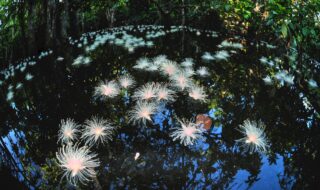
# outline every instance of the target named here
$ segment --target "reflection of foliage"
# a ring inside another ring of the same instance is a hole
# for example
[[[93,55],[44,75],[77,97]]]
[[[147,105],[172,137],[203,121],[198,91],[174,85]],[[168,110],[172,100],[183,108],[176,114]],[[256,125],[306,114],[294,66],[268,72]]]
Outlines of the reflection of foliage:
[[[46,183],[40,188],[59,187],[68,186],[64,180],[60,184],[61,171],[57,166],[54,158],[57,147],[57,132],[60,119],[71,117],[80,123],[96,114],[109,119],[119,127],[116,138],[103,148],[95,149],[103,165],[99,169],[98,179],[102,187],[108,188],[166,188],[170,189],[206,187],[214,189],[231,187],[234,177],[239,170],[249,171],[250,175],[246,182],[249,186],[258,180],[262,163],[261,157],[257,154],[248,154],[235,146],[235,139],[241,138],[241,134],[235,130],[246,118],[260,119],[267,124],[266,132],[272,143],[268,153],[270,163],[274,163],[278,154],[284,156],[285,172],[281,178],[283,185],[295,177],[297,187],[314,187],[319,176],[306,161],[315,164],[319,154],[316,150],[319,139],[318,118],[312,117],[312,111],[305,110],[299,95],[299,90],[294,86],[265,86],[261,79],[265,71],[257,61],[261,53],[252,48],[240,52],[228,61],[218,62],[209,65],[212,78],[203,80],[197,80],[200,84],[207,87],[211,101],[210,105],[200,104],[190,101],[184,94],[180,94],[179,99],[173,105],[167,106],[169,112],[164,121],[160,124],[143,128],[127,124],[127,112],[134,104],[131,100],[127,105],[121,96],[111,100],[101,101],[92,99],[94,88],[99,82],[105,79],[114,79],[126,71],[133,75],[140,85],[152,79],[164,82],[164,77],[155,73],[138,72],[132,69],[133,64],[142,54],[151,57],[164,53],[179,60],[185,58],[183,53],[188,52],[187,56],[198,58],[201,52],[211,50],[213,44],[218,43],[209,40],[204,43],[190,35],[185,37],[189,41],[184,50],[180,48],[180,33],[157,40],[158,45],[150,49],[142,48],[131,54],[118,47],[107,45],[100,47],[89,55],[93,60],[90,66],[77,68],[71,66],[73,50],[69,47],[65,49],[67,62],[56,63],[53,55],[42,61],[30,71],[35,75],[33,82],[26,82],[20,93],[13,97],[17,110],[7,113],[3,123],[7,128],[12,120],[26,122],[22,128],[17,122],[18,129],[25,131],[26,137],[26,157],[31,158],[36,164],[41,166]],[[216,127],[222,127],[222,134],[207,133],[205,142],[199,147],[185,147],[173,142],[169,135],[171,127],[170,121],[174,115],[190,118],[197,113],[203,113],[207,112],[208,107],[216,109],[214,121]],[[140,158],[135,161],[134,156],[135,152],[140,152]],[[11,82],[19,82],[19,77]],[[311,127],[306,126],[311,120]],[[197,59],[199,65],[204,63]],[[89,184],[88,189],[95,184]]]

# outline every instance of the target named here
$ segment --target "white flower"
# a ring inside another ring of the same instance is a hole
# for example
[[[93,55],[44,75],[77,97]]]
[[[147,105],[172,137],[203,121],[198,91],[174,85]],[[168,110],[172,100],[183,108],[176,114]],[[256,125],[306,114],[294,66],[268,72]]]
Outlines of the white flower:
[[[129,121],[135,123],[139,123],[143,125],[146,125],[146,122],[147,120],[152,121],[151,116],[152,115],[156,112],[157,108],[156,104],[153,103],[143,102],[138,101],[136,105],[133,109],[134,110],[129,111]]]
[[[194,63],[194,60],[191,58],[186,58],[181,64],[181,66],[186,67],[193,67]]]
[[[210,74],[207,67],[199,67],[197,71],[196,71],[199,76],[203,77],[210,76]]]
[[[73,119],[69,119],[69,118],[65,120],[61,120],[60,127],[60,129],[58,133],[58,142],[61,141],[63,143],[68,143],[74,140],[79,132],[79,125],[75,123]]]
[[[204,87],[193,84],[188,88],[189,94],[189,96],[195,100],[204,101],[206,101],[207,96],[205,92]]]
[[[170,61],[168,60],[166,55],[159,55],[153,59],[153,63],[158,66],[160,66],[164,63]]]
[[[192,82],[188,75],[185,72],[181,71],[177,73],[171,77],[171,82],[173,86],[178,88],[180,90],[184,90],[191,85]]]
[[[227,51],[223,50],[216,52],[214,56],[216,59],[221,60],[225,60],[226,61],[230,56],[230,55]]]
[[[105,98],[112,98],[118,95],[119,93],[119,88],[116,82],[114,81],[105,81],[105,83],[100,83],[95,89],[94,95],[98,97]]]
[[[215,58],[211,53],[207,52],[205,52],[202,56],[201,58],[206,61],[211,61],[215,59]]]
[[[144,85],[136,90],[136,92],[134,92],[133,98],[137,100],[151,100],[151,99],[156,97],[157,89],[157,85],[154,83],[148,83]]]
[[[98,156],[95,154],[90,152],[90,150],[86,147],[82,147],[80,148],[76,146],[67,145],[59,149],[59,150],[56,154],[60,167],[62,167],[65,173],[64,172],[63,178],[66,177],[69,182],[74,185],[75,185],[79,182],[81,183],[85,183],[91,180],[92,178],[96,177],[96,172],[93,170],[100,165],[100,162],[94,157]]]
[[[135,82],[132,76],[130,75],[124,75],[126,76],[122,76],[119,78],[119,82],[122,88],[123,87],[125,89],[127,89],[131,87],[135,84]]]
[[[157,100],[160,101],[166,101],[171,102],[175,100],[175,96],[174,98],[175,92],[173,90],[169,89],[167,84],[158,84],[157,89]]]
[[[138,69],[146,69],[151,63],[148,58],[139,58],[141,59],[137,60],[137,62],[135,66],[133,66],[133,68]]]
[[[173,132],[171,132],[170,136],[172,137],[174,141],[176,140],[180,140],[180,143],[186,146],[189,145],[193,145],[195,141],[195,140],[203,138],[202,137],[202,133],[204,132],[202,129],[198,128],[196,124],[191,122],[192,121],[187,121],[183,119],[182,120],[178,120],[181,126],[182,127],[175,127]]]
[[[247,120],[245,120],[243,124],[244,125],[240,125],[240,132],[245,135],[245,137],[237,140],[235,141],[242,143],[242,147],[243,145],[247,151],[248,150],[251,152],[257,151],[260,152],[266,152],[267,142],[266,136],[264,132],[265,125],[261,122],[259,120],[259,122]]]
[[[161,66],[162,72],[166,75],[172,76],[173,75],[178,71],[178,67],[176,63],[171,61],[166,61],[168,62],[164,62]]]
[[[84,127],[85,127],[82,133],[81,139],[82,137],[83,141],[84,139],[86,144],[92,146],[92,145],[102,143],[102,144],[108,141],[108,140],[112,140],[112,136],[115,130],[115,127],[114,127],[106,120],[102,118],[94,117],[91,118],[93,119],[87,120],[85,122]]]

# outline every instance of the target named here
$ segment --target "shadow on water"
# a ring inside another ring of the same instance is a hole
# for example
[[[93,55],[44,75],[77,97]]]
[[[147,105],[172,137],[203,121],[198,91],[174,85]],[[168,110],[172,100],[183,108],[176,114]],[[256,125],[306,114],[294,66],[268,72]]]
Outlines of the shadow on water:
[[[259,60],[262,56],[281,57],[279,51],[247,42],[240,38],[232,38],[221,36],[214,39],[205,32],[199,33],[191,31],[180,31],[152,39],[153,47],[138,47],[129,53],[126,48],[107,43],[88,53],[76,43],[57,50],[44,52],[42,56],[28,59],[16,64],[16,68],[7,70],[1,74],[1,145],[2,162],[11,168],[13,173],[31,189],[68,186],[65,180],[60,181],[62,174],[55,157],[58,148],[57,133],[60,120],[70,117],[79,123],[95,115],[107,118],[119,127],[114,139],[106,145],[93,148],[98,154],[101,164],[98,170],[98,181],[103,188],[117,189],[121,188],[154,189],[273,189],[301,187],[309,188],[316,187],[319,180],[319,174],[315,166],[319,159],[319,152],[317,147],[320,142],[319,116],[313,108],[306,108],[301,92],[293,85],[275,83],[268,85],[262,79],[271,72]],[[180,62],[187,58],[193,58],[196,64],[195,69],[204,66],[208,67],[211,76],[206,78],[194,77],[195,81],[205,87],[209,102],[200,103],[190,99],[186,93],[181,93],[174,103],[162,104],[160,110],[153,117],[154,124],[149,123],[146,127],[129,124],[127,113],[135,103],[130,97],[135,89],[129,90],[129,97],[119,96],[114,99],[100,101],[93,98],[94,87],[101,81],[115,79],[125,73],[133,75],[139,86],[149,81],[168,81],[157,72],[138,71],[132,67],[141,56],[152,58],[160,55],[166,55],[168,59]],[[204,139],[191,146],[183,146],[169,136],[172,127],[176,125],[175,117],[194,118],[197,114],[207,113],[213,120],[213,126]],[[269,151],[265,154],[245,152],[237,146],[235,140],[242,137],[240,132],[235,129],[248,118],[254,120],[262,120],[266,125],[266,133],[270,143]],[[228,60],[206,62],[201,58],[204,52],[215,52],[219,50],[218,45],[225,39],[235,40],[245,44],[245,48],[235,51]],[[80,54],[90,57],[91,63],[87,65],[71,66]],[[95,185],[90,183],[82,187],[90,189]],[[136,31],[130,31],[137,36],[145,36]],[[136,161],[134,157],[138,151],[141,155]],[[7,77],[6,72],[14,73]]]

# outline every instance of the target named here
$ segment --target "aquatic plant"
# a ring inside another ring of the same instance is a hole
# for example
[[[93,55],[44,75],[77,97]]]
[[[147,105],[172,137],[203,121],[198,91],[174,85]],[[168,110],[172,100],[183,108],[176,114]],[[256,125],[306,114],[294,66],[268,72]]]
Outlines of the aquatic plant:
[[[201,58],[206,61],[210,61],[215,60],[215,58],[211,53],[207,52],[205,52],[202,56]]]
[[[133,66],[134,69],[138,69],[143,70],[147,68],[148,68],[148,67],[151,63],[149,59],[144,57],[139,59],[138,59],[136,63],[137,64]]]
[[[121,76],[119,79],[119,83],[122,88],[127,89],[135,85],[135,81],[131,75],[127,74],[128,75]]]
[[[179,140],[181,145],[182,144],[185,145],[185,146],[194,144],[195,140],[203,138],[202,137],[202,133],[205,131],[200,128],[198,128],[197,124],[193,123],[192,121],[188,121],[184,119],[180,120],[178,118],[178,123],[179,121],[180,125],[181,126],[173,128],[173,130],[170,134],[170,135],[173,139],[173,141]]]
[[[150,100],[156,97],[157,89],[157,85],[154,83],[146,83],[146,84],[138,88],[134,93],[133,98],[136,100]]]
[[[227,61],[230,56],[230,55],[227,51],[223,50],[219,51],[217,51],[214,56],[215,58],[215,59],[219,60],[223,60]]]
[[[114,81],[104,81],[106,82],[101,82],[95,89],[94,95],[97,97],[104,98],[112,98],[118,95],[119,93],[119,88],[116,82]]]
[[[202,67],[204,66],[200,67],[199,67],[196,72],[199,76],[204,77],[210,76],[210,75],[209,71],[207,67]]]
[[[59,165],[64,171],[62,178],[66,177],[66,178],[71,184],[76,185],[80,182],[81,183],[85,183],[91,180],[92,180],[92,178],[96,177],[96,172],[93,170],[97,167],[99,167],[100,163],[98,159],[96,158],[96,154],[91,152],[86,146],[80,148],[76,145],[66,145],[59,149],[57,153],[56,152],[56,157]]]
[[[161,66],[161,69],[163,73],[163,74],[167,75],[172,76],[178,71],[178,67],[176,63],[172,61],[166,61],[168,62],[164,62]]]
[[[160,66],[165,63],[169,61],[170,60],[168,60],[166,55],[158,55],[157,57],[153,58],[153,63],[158,66]]]
[[[186,67],[193,67],[194,63],[195,64],[193,59],[191,58],[186,58],[181,64],[181,66]]]
[[[189,96],[195,100],[204,101],[202,102],[206,101],[207,96],[205,92],[204,87],[194,84],[192,84],[192,85],[188,87]]]
[[[242,138],[235,141],[242,144],[246,151],[253,152],[257,151],[260,152],[265,152],[267,148],[267,141],[266,136],[264,130],[265,126],[261,121],[257,122],[255,121],[245,120],[243,124],[239,126],[239,131],[246,136]]]
[[[58,132],[58,142],[67,143],[68,143],[76,139],[78,133],[80,132],[79,129],[80,126],[76,123],[75,122],[73,119],[68,118],[65,120],[61,120],[59,127],[60,128]]]
[[[81,139],[84,140],[86,145],[93,146],[93,145],[102,143],[103,144],[109,140],[110,140],[111,142],[112,138],[113,133],[114,135],[115,127],[110,124],[109,121],[102,118],[94,117],[93,116],[90,120],[86,120],[84,124],[84,130],[83,128]]]
[[[128,116],[129,114],[129,122],[131,122],[135,124],[139,124],[146,125],[146,122],[147,120],[152,121],[151,116],[152,115],[156,112],[157,108],[157,105],[154,103],[147,102],[143,101],[138,101],[133,109],[129,111]]]
[[[179,72],[172,76],[171,78],[171,82],[172,86],[176,87],[180,90],[184,90],[191,85],[192,81],[189,77],[187,73],[183,71],[179,71]]]
[[[167,84],[158,84],[157,89],[157,99],[158,101],[162,101],[171,102],[175,100],[175,92],[173,90],[169,89]]]

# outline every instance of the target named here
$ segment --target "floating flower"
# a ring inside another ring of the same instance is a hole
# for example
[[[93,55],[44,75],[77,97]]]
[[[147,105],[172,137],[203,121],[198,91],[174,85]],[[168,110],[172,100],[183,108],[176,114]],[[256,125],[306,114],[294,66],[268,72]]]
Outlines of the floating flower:
[[[131,87],[135,84],[135,82],[132,76],[130,75],[124,75],[126,76],[122,76],[119,78],[119,82],[122,88],[123,87],[125,89],[127,89]]]
[[[81,138],[85,140],[85,143],[91,146],[95,144],[104,143],[109,140],[112,140],[112,136],[114,132],[115,128],[106,120],[101,118],[95,117],[91,118],[93,119],[87,120],[85,121],[84,128]]]
[[[134,65],[133,68],[138,69],[146,69],[151,63],[148,58],[139,58],[141,59],[137,60],[135,67]]]
[[[151,116],[152,115],[156,112],[157,108],[156,104],[153,103],[143,102],[138,101],[134,109],[129,112],[129,121],[135,123],[139,123],[143,125],[145,125],[147,120],[152,121]]]
[[[192,85],[188,88],[189,94],[189,96],[193,98],[195,100],[206,101],[207,95],[206,96],[205,91],[203,87],[201,86],[199,86],[194,84]]]
[[[202,56],[201,58],[206,61],[211,61],[215,59],[215,58],[211,53],[207,52],[205,52]]]
[[[101,143],[103,144],[109,140],[112,140],[112,136],[115,130],[115,127],[111,125],[108,121],[102,118],[94,117],[93,116],[90,120],[86,120],[84,125],[84,129],[83,129],[81,138],[84,140],[87,145],[93,146],[95,144],[99,145],[97,144]]]
[[[103,98],[112,98],[118,95],[119,93],[119,88],[116,82],[114,81],[105,81],[103,84],[103,82],[98,85],[95,89],[95,96]]]
[[[192,82],[191,81],[191,80],[185,72],[181,71],[178,73],[177,73],[171,77],[172,85],[179,88],[180,90],[184,90],[188,87],[189,87]]]
[[[92,154],[88,148],[89,147],[81,147],[68,145],[61,148],[60,148],[58,152],[56,154],[60,167],[62,167],[65,173],[64,172],[63,178],[66,177],[69,182],[74,185],[75,185],[79,182],[81,183],[85,183],[89,181],[93,178],[96,177],[96,172],[93,170],[100,165],[100,162],[95,158],[97,155],[93,153]]]
[[[157,89],[157,85],[154,83],[148,83],[139,88],[137,90],[134,94],[133,97],[134,98],[138,100],[151,100],[151,99],[156,97]]]
[[[214,56],[215,58],[219,60],[223,60],[227,61],[227,60],[230,56],[230,55],[227,51],[223,50],[216,52]]]
[[[178,71],[178,67],[176,63],[171,61],[166,61],[168,62],[164,62],[161,66],[162,72],[167,75],[171,76],[175,74]]]
[[[181,66],[186,67],[193,67],[194,63],[194,60],[191,58],[186,58],[181,64]]]
[[[65,120],[61,120],[60,127],[60,129],[58,133],[58,142],[61,141],[63,143],[68,143],[72,141],[76,138],[77,134],[79,131],[79,125],[75,123],[73,119],[69,119],[69,118]]]
[[[159,66],[169,61],[170,60],[168,60],[166,55],[159,55],[153,59],[153,63],[158,66]]]
[[[251,152],[257,151],[260,152],[264,152],[266,151],[267,143],[266,134],[265,136],[264,129],[265,127],[263,123],[259,121],[259,122],[247,120],[245,120],[243,124],[244,125],[240,125],[240,132],[245,135],[245,137],[237,140],[235,141],[242,143],[246,150],[248,150]]]
[[[196,140],[202,138],[202,133],[205,131],[197,127],[197,124],[190,122],[192,121],[187,121],[183,119],[182,120],[178,120],[181,126],[179,127],[175,127],[173,132],[169,135],[173,138],[173,141],[178,140],[180,140],[180,143],[186,146],[189,145],[193,145],[195,141]]]
[[[210,74],[207,67],[199,67],[197,71],[196,72],[199,76],[203,77],[210,76]]]
[[[175,94],[175,92],[173,90],[169,89],[167,85],[165,84],[159,84],[157,88],[157,100],[160,101],[168,101],[170,102],[175,100],[174,96]]]

